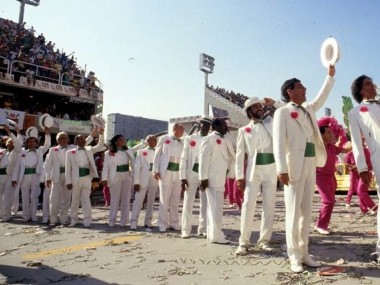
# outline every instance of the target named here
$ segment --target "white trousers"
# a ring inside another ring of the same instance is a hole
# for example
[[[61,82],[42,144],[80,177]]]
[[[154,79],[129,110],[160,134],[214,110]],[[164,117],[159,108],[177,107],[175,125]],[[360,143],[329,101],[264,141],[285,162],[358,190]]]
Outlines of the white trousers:
[[[129,171],[126,178],[122,180],[120,176],[117,172],[115,179],[116,181],[109,185],[110,195],[111,196],[109,218],[109,224],[113,226],[116,222],[116,219],[119,208],[120,208],[120,225],[125,226],[129,223],[129,219],[130,205],[132,186],[132,179]]]
[[[13,199],[12,203],[11,210],[12,215],[16,215],[17,214],[19,210],[20,192],[21,191],[20,187],[17,187],[13,190],[15,190],[13,193]]]
[[[40,182],[39,175],[35,174],[24,174],[21,184],[22,206],[23,220],[27,220],[32,219],[32,221],[37,221],[37,216],[38,198],[41,192],[41,189],[39,185]]]
[[[253,228],[254,217],[257,199],[259,191],[261,190],[262,196],[262,209],[261,220],[260,235],[258,243],[265,242],[269,242],[271,239],[273,228],[273,223],[277,182],[275,163],[267,165],[256,165],[253,180],[252,182],[246,182],[244,194],[244,199],[241,212],[241,222],[239,244],[242,246],[249,246],[251,235]]]
[[[316,181],[316,169],[315,158],[304,158],[304,165],[300,180],[296,181],[290,181],[288,186],[284,185],[284,194],[286,213],[286,239],[288,256],[291,263],[296,262],[301,262],[303,257],[308,255],[309,236],[311,220],[313,197]]]
[[[200,183],[198,173],[194,172],[192,173],[196,174],[191,176],[187,178],[188,183],[188,187],[184,194],[183,206],[182,215],[182,233],[187,234],[187,235],[191,234],[192,226],[192,214],[195,197],[197,189]],[[198,230],[198,234],[202,234],[202,233],[206,234],[207,230],[207,223],[206,225],[207,217],[207,197],[205,191],[200,191],[199,221]]]
[[[211,242],[217,242],[225,240],[225,236],[222,230],[223,207],[224,201],[224,187],[210,187],[205,190],[207,197],[207,239]]]
[[[50,198],[50,222],[55,224],[58,220],[59,215],[60,222],[63,224],[67,223],[69,210],[70,208],[72,191],[67,189],[63,172],[60,176],[59,182],[55,183],[52,183],[51,193]]]
[[[43,193],[43,198],[42,211],[44,221],[49,219],[50,208],[50,204],[51,188],[45,185],[45,187]]]
[[[15,188],[11,185],[12,180],[10,175],[0,175],[0,195],[1,200],[0,201],[1,204],[0,209],[1,207],[0,217],[4,220],[9,220],[11,217],[11,208],[13,204],[14,200],[14,194]]]
[[[80,203],[82,204],[83,220],[83,224],[88,227],[91,223],[91,203],[90,199],[91,189],[91,177],[88,175],[83,177],[80,177],[77,183],[73,185],[72,190],[72,198],[70,212],[71,217],[71,221],[77,223],[78,221],[78,211]]]
[[[139,192],[135,192],[135,199],[133,204],[131,218],[131,222],[135,222],[138,223],[139,216],[142,208],[145,196],[147,196],[147,207],[145,216],[145,220],[144,224],[150,227],[152,226],[152,222],[154,202],[157,194],[158,184],[157,180],[153,176],[149,171],[149,182],[145,185],[140,185],[140,189]]]
[[[173,171],[167,170],[164,176],[160,179],[158,183],[160,191],[160,200],[158,218],[158,225],[160,229],[165,230],[169,227],[179,228],[179,204],[181,192],[181,188],[178,171]]]
[[[378,156],[374,156],[371,160],[374,172],[375,177],[377,182],[377,191],[378,199],[380,199],[380,190],[379,186],[380,180],[380,162],[378,158]],[[376,246],[376,251],[379,255],[380,257],[380,212],[378,209],[377,214],[377,228],[378,238]]]

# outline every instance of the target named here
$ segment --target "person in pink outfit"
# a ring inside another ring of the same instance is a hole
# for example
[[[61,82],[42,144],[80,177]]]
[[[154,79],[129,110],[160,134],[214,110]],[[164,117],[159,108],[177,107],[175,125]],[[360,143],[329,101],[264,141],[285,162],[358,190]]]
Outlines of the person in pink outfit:
[[[352,196],[355,192],[358,196],[361,212],[364,214],[368,212],[375,212],[377,209],[376,205],[369,195],[368,191],[369,185],[364,183],[360,178],[356,165],[354,158],[353,151],[350,151],[345,158],[345,162],[348,166],[350,173],[350,188],[346,198],[346,204],[350,204]],[[368,149],[363,145],[363,149],[368,168],[368,172],[372,175],[372,164],[370,158],[370,153]]]
[[[319,193],[321,198],[322,203],[318,219],[316,220],[315,230],[321,234],[326,235],[330,234],[330,230],[328,229],[331,217],[335,203],[335,193],[337,186],[335,175],[336,170],[335,165],[338,154],[348,152],[351,148],[349,144],[346,148],[334,145],[335,137],[330,129],[329,125],[321,125],[320,122],[325,122],[321,120],[317,123],[319,123],[319,127],[322,137],[326,149],[327,157],[326,163],[324,167],[317,167],[316,184]]]

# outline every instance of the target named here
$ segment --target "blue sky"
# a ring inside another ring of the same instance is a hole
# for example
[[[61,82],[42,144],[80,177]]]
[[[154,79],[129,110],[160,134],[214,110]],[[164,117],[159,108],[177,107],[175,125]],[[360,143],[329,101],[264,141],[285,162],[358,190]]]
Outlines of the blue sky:
[[[324,107],[329,107],[341,123],[342,95],[350,96],[350,87],[352,80],[363,73],[370,76],[379,83],[380,71],[379,57],[380,1],[326,0],[297,0],[293,1],[255,0],[216,1],[200,0],[185,1],[171,0],[102,0],[42,0],[39,7],[27,6],[24,20],[37,31],[68,53],[75,52],[79,65],[93,71],[103,84],[105,94],[104,113],[119,113],[165,120],[174,117],[197,115],[203,113],[204,75],[199,69],[199,54],[203,52],[215,57],[215,71],[209,78],[209,83],[250,96],[280,98],[280,87],[287,78],[298,77],[307,88],[307,96],[309,100],[313,98],[321,86],[327,73],[320,60],[320,48],[323,41],[331,35],[338,40],[341,52],[340,60],[336,65],[336,83]],[[1,0],[0,17],[18,21],[19,2],[15,0]],[[318,115],[323,116],[323,109]]]

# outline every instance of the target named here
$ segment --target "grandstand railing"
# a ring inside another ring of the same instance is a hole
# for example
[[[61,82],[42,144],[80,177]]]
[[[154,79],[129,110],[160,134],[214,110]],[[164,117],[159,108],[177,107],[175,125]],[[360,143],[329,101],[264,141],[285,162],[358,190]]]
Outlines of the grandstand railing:
[[[44,81],[52,82],[58,84],[60,80],[60,76],[61,76],[59,71],[55,69],[41,66],[21,61],[19,61],[15,60],[14,62],[13,60],[10,66],[10,72],[8,72],[12,74],[14,73],[18,73],[26,77],[28,76],[27,72],[18,70],[18,67],[20,64],[26,66],[24,67],[30,68],[34,67],[33,71],[35,72],[35,75],[34,75],[36,79],[41,79]],[[46,74],[50,74],[48,73],[51,72],[56,75],[56,78],[51,76],[48,77],[44,75]]]
[[[0,56],[0,71],[5,73],[9,73],[9,67],[10,67],[9,63],[10,63],[8,59],[2,56]]]
[[[89,78],[78,74],[72,74],[66,73],[68,72],[63,73],[56,69],[33,64],[26,62],[16,60],[11,62],[6,58],[0,55],[0,71],[13,76],[17,73],[21,76],[27,77],[28,75],[26,71],[22,71],[17,68],[23,65],[25,69],[31,69],[35,72],[34,77],[39,80],[55,83],[55,84],[59,85],[75,87],[76,88],[82,86],[78,86],[71,80],[67,81],[65,80],[66,76],[78,78],[82,78],[84,82]],[[95,85],[86,88],[90,91],[103,92],[103,87],[101,81],[94,77]]]

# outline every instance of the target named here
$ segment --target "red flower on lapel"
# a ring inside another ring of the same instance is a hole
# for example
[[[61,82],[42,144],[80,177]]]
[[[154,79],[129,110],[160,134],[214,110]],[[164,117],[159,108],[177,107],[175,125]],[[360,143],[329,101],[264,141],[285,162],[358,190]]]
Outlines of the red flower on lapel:
[[[59,151],[59,147],[55,147],[54,149],[56,152]]]
[[[219,143],[219,146],[222,142],[221,139],[217,139],[216,141],[218,145]]]
[[[363,105],[360,109],[360,112],[368,112],[368,107],[364,106]]]
[[[109,156],[115,156],[115,152],[110,151],[109,154]]]
[[[246,133],[250,133],[251,132],[251,128],[249,127],[247,127],[244,129]]]
[[[26,155],[24,154],[20,155],[24,158]]]
[[[4,152],[0,152],[0,155],[4,154],[2,153]]]
[[[192,140],[191,140],[189,144],[190,144],[191,147],[195,147],[196,145],[196,141]]]
[[[172,142],[170,140],[166,140],[165,143],[166,144],[170,144]]]
[[[77,152],[74,150],[71,151],[73,155],[74,154]]]
[[[294,111],[293,110],[290,114],[290,115],[293,119],[297,119],[299,115],[298,112]]]
[[[144,151],[142,152],[143,156],[147,156],[148,154],[148,152],[146,151]]]

